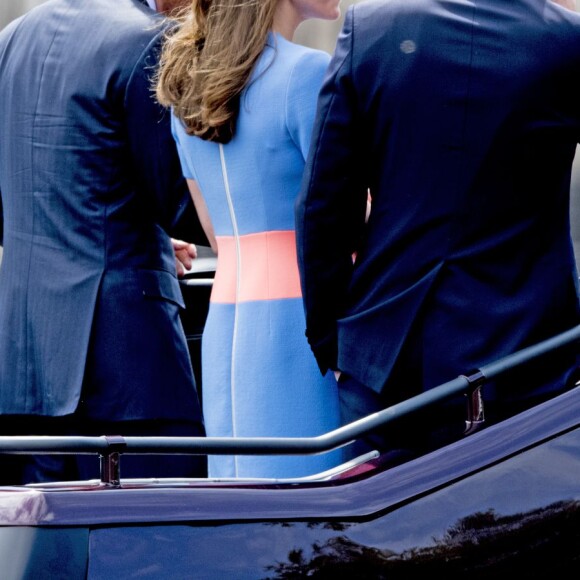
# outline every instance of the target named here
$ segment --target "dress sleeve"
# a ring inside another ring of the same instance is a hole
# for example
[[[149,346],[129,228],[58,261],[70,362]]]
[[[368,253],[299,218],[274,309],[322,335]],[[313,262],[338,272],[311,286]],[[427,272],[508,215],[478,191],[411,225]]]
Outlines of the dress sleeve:
[[[306,160],[311,139],[312,129],[316,112],[317,98],[331,57],[325,52],[312,50],[301,56],[292,69],[287,86],[286,101],[286,124],[292,139],[302,154]]]
[[[177,147],[177,150],[181,165],[182,173],[185,178],[197,181],[193,165],[190,160],[183,142],[188,136],[180,120],[172,112],[171,119],[171,131]]]

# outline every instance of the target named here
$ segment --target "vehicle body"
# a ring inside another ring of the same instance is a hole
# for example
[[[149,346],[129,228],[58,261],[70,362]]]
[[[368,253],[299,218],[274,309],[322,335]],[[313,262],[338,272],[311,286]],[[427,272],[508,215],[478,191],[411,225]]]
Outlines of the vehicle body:
[[[325,452],[400,413],[412,421],[414,408],[434,404],[461,390],[471,395],[477,391],[467,377],[459,377],[427,393],[323,437],[297,440],[214,440],[191,438],[179,446],[173,438],[11,438],[0,438],[0,451],[13,453],[34,451],[100,453],[102,465],[102,480],[0,488],[0,577],[4,580],[141,578],[249,579],[341,578],[372,579],[427,578],[440,572],[446,578],[577,577],[580,570],[580,384],[557,397],[495,425],[476,431],[459,441],[396,467],[385,466],[379,454],[371,454],[322,474],[294,480],[152,480],[122,480],[122,454],[134,452],[260,453]],[[580,327],[574,328],[561,340],[549,342],[482,369],[481,375],[491,376],[564,344],[578,343]]]

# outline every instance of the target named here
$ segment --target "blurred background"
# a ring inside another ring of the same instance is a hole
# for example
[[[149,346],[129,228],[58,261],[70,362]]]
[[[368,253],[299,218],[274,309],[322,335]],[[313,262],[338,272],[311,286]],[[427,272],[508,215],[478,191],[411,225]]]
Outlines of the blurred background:
[[[337,21],[331,22],[316,20],[311,20],[302,24],[299,28],[295,37],[296,42],[324,50],[332,54],[338,33],[342,24],[343,17]],[[572,182],[571,194],[572,198],[571,214],[572,232],[577,264],[580,270],[580,150],[578,150],[575,161]],[[0,0],[0,30],[12,20],[47,0]],[[349,5],[363,0],[342,0],[341,4],[343,16]],[[576,5],[580,11],[580,0],[576,0]],[[0,246],[0,260],[2,250]]]

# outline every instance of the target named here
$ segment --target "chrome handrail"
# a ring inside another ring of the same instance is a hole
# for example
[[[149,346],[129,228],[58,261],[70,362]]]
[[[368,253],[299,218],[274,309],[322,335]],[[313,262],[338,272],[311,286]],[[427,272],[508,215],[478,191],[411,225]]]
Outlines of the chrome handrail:
[[[99,454],[101,458],[101,475],[105,483],[118,484],[118,459],[121,454],[205,454],[228,455],[272,455],[317,454],[328,452],[353,442],[360,436],[403,417],[461,394],[471,393],[485,382],[515,368],[580,340],[580,324],[565,332],[482,367],[469,376],[461,375],[454,379],[378,412],[319,436],[294,438],[258,437],[133,437],[111,436],[92,437],[80,436],[0,436],[0,454]]]

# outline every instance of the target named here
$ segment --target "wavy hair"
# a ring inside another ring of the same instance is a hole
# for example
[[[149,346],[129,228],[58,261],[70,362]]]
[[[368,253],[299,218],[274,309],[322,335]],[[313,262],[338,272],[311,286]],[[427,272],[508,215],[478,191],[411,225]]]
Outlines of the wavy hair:
[[[240,95],[248,83],[253,69],[265,45],[268,33],[272,27],[278,0],[193,0],[190,8],[183,11],[175,18],[176,25],[171,27],[164,42],[155,82],[156,98],[164,106],[173,108],[174,113],[184,124],[188,134],[197,136],[205,140],[226,143],[230,141],[234,134],[240,105]]]

